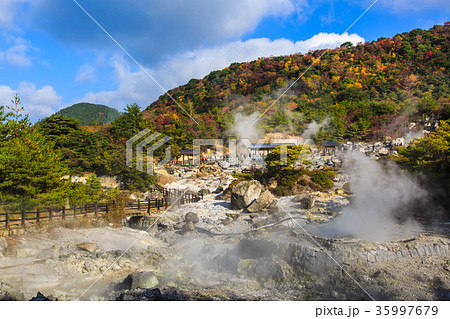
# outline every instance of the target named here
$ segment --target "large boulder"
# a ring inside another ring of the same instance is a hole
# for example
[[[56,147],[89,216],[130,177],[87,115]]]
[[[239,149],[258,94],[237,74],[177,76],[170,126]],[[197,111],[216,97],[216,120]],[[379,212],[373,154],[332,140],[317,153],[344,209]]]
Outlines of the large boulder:
[[[139,287],[144,289],[148,289],[155,288],[158,284],[159,283],[157,278],[154,274],[153,272],[139,272],[141,273],[136,273],[132,275],[132,281],[131,290],[133,290]]]
[[[138,300],[147,301],[153,301],[174,300],[179,300],[177,299],[172,299],[168,298],[164,299],[160,289],[156,288],[154,289],[142,289],[144,290],[139,289],[134,291],[127,291],[120,293],[120,295],[114,300],[119,301],[134,301]]]
[[[188,212],[185,216],[184,218],[185,222],[190,222],[195,223],[199,222],[199,218],[197,214],[193,212]]]
[[[50,298],[44,295],[40,292],[38,291],[36,296],[31,298],[30,301],[53,301],[55,300],[54,298]],[[57,301],[57,298],[56,300]]]
[[[264,209],[269,207],[275,200],[275,196],[270,193],[271,192],[267,190],[260,194],[260,195],[247,209],[250,213],[254,213],[259,212]]]
[[[185,233],[195,231],[196,229],[193,222],[191,221],[189,221],[185,223],[182,227],[182,231]]]
[[[231,209],[236,210],[247,208],[252,202],[258,198],[262,190],[262,185],[258,181],[252,180],[250,181],[244,181],[239,183],[232,188],[231,195]]]
[[[17,301],[22,299],[18,299],[13,295],[8,292],[4,291],[0,291],[0,301]]]
[[[267,257],[252,259],[241,259],[238,265],[237,269],[238,273],[245,275],[267,285],[284,283],[288,282],[292,280],[294,275],[294,272],[291,266],[286,262],[280,258],[274,256],[273,258]]]
[[[76,245],[78,249],[92,253],[96,252],[96,251],[98,248],[97,244],[90,242],[84,242]]]
[[[177,181],[178,179],[178,178],[172,175],[165,173],[158,175],[158,183],[160,186],[164,186],[173,182]]]
[[[25,296],[23,292],[15,289],[11,286],[2,280],[0,280],[0,301],[21,301],[26,300]]]
[[[123,281],[123,282],[115,286],[115,290],[119,291],[120,290],[133,290],[139,288],[148,289],[155,288],[159,284],[158,280],[156,276],[153,272],[137,272],[139,273],[134,273],[127,276]]]

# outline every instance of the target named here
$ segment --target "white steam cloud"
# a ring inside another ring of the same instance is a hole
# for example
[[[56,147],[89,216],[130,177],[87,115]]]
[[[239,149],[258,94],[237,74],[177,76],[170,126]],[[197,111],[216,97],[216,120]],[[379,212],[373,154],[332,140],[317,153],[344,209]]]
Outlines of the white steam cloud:
[[[256,112],[248,116],[238,113],[235,114],[233,133],[236,134],[237,138],[242,139],[247,139],[254,142],[264,137],[264,132],[255,122],[254,126],[253,123],[259,119],[260,114]]]
[[[416,139],[419,139],[424,137],[423,131],[413,132],[415,131],[411,131],[406,134],[405,133],[405,138],[406,146],[409,145],[410,142]]]
[[[408,205],[418,200],[425,198],[427,194],[409,177],[395,168],[383,168],[381,164],[357,152],[351,152],[346,156],[345,161],[352,185],[353,197],[350,205],[343,210],[342,215],[326,226],[317,228],[318,232],[327,236],[352,236],[373,241],[380,241],[394,239],[400,236],[410,235],[420,230],[419,225],[410,219],[400,225],[394,216],[401,214]]]
[[[302,138],[306,144],[310,144],[311,146],[313,143],[312,139],[313,140],[321,128],[328,125],[330,122],[330,120],[331,119],[327,118],[322,121],[323,122],[318,123],[314,120],[307,126],[302,135]]]

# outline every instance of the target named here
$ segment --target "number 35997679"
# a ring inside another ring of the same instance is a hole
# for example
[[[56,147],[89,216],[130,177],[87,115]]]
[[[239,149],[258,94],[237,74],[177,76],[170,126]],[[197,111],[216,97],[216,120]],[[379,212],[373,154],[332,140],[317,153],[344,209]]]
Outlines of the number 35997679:
[[[376,306],[376,315],[385,315],[383,316],[391,315],[395,316],[398,315],[402,316],[403,315],[408,315],[408,316],[412,315],[421,316],[433,315],[433,316],[438,314],[438,306],[389,306]]]

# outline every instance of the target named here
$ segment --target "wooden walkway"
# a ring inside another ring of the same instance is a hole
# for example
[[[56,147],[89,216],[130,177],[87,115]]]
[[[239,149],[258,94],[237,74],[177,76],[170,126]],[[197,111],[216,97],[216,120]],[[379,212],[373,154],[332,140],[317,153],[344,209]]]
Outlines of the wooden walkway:
[[[0,229],[8,228],[12,226],[24,226],[28,223],[38,223],[42,221],[66,220],[75,219],[78,217],[98,218],[116,209],[118,204],[114,201],[109,202],[102,202],[91,204],[74,205],[73,207],[59,207],[55,205],[50,206],[44,209],[37,209],[34,211],[26,211],[26,210],[10,212],[11,211],[0,212]],[[126,216],[145,215],[149,215],[153,213],[163,211],[170,207],[182,205],[188,203],[194,203],[199,201],[204,197],[198,194],[182,192],[174,189],[167,189],[157,185],[150,193],[150,197],[154,196],[155,198],[144,201],[139,200],[132,202],[127,202],[123,208]]]

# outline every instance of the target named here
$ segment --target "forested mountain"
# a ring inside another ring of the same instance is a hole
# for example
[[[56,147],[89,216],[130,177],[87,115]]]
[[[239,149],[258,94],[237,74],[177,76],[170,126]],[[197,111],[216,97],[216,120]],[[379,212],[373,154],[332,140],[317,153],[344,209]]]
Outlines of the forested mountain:
[[[239,112],[246,114],[263,111],[276,100],[286,88],[307,71],[265,115],[261,123],[266,129],[287,128],[299,132],[312,120],[329,119],[329,124],[318,136],[319,140],[331,139],[341,141],[346,139],[359,140],[381,139],[386,135],[399,135],[409,119],[430,116],[448,120],[450,113],[450,79],[449,74],[450,22],[425,31],[420,29],[356,46],[347,43],[334,50],[319,50],[305,54],[264,58],[245,63],[234,63],[220,71],[214,71],[201,80],[192,79],[187,84],[169,91],[170,95],[191,114],[200,125],[196,124],[166,93],[144,111],[144,117],[152,121],[155,130],[175,137],[177,143],[187,142],[195,138],[218,137],[227,132],[226,128],[232,124],[233,118],[230,113]],[[292,117],[301,119],[289,124]]]
[[[60,115],[75,119],[80,121],[82,125],[101,124],[110,123],[120,116],[120,112],[113,108],[103,105],[94,104],[88,103],[78,103],[66,108],[60,110],[56,114]]]
[[[246,63],[235,63],[223,70],[213,72],[201,80],[192,80],[187,84],[174,89],[169,92],[197,121],[198,125],[165,94],[143,111],[136,104],[128,105],[123,113],[110,124],[94,126],[82,126],[80,122],[69,117],[81,118],[84,124],[89,124],[111,113],[118,115],[116,111],[107,107],[84,103],[72,106],[33,125],[23,113],[20,98],[16,95],[12,106],[0,106],[0,201],[27,196],[34,198],[39,195],[44,201],[57,197],[64,201],[66,189],[58,186],[62,175],[89,172],[117,177],[123,188],[146,190],[156,177],[126,166],[125,146],[128,139],[145,128],[172,137],[164,147],[171,146],[171,155],[179,157],[181,148],[192,148],[193,138],[208,138],[229,137],[236,111],[246,114],[261,112],[273,105],[258,124],[269,130],[302,132],[308,123],[328,118],[328,122],[316,137],[317,142],[328,140],[381,140],[385,135],[393,136],[404,133],[404,127],[409,121],[432,117],[443,120],[438,131],[407,150],[400,152],[402,164],[409,169],[422,171],[431,176],[437,176],[442,180],[448,180],[449,147],[450,83],[449,71],[450,23],[425,31],[417,29],[410,32],[356,46],[345,44],[338,49],[262,59]],[[277,97],[315,62],[313,66],[274,104]],[[165,154],[163,147],[154,152],[157,157]],[[18,187],[10,188],[15,183]]]

